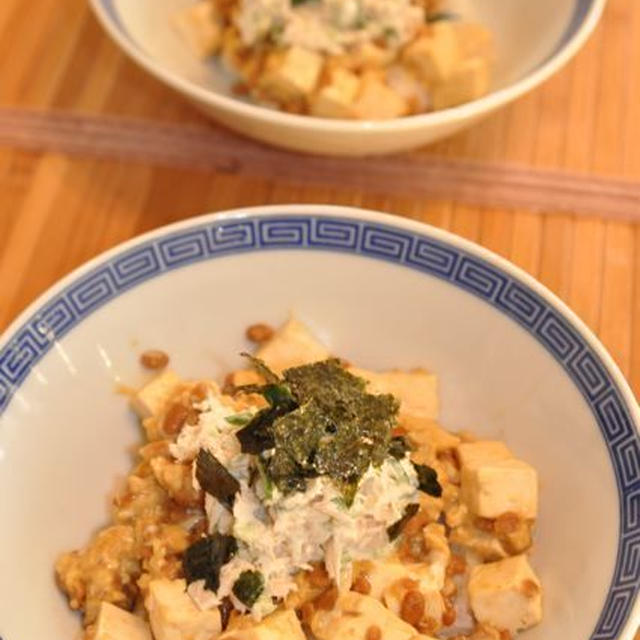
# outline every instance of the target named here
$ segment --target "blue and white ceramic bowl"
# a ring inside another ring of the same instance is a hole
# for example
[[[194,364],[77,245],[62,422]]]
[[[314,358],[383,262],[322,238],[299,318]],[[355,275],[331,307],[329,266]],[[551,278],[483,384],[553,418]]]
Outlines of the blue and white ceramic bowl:
[[[256,321],[280,323],[292,309],[329,344],[333,352],[369,368],[426,366],[440,375],[443,424],[503,439],[516,453],[536,466],[541,477],[541,510],[533,561],[545,586],[545,617],[542,625],[526,634],[527,640],[631,640],[640,620],[637,598],[640,576],[640,413],[635,398],[609,355],[582,322],[560,301],[531,277],[488,251],[445,232],[410,221],[367,211],[325,206],[275,206],[196,218],[146,234],[92,260],[45,293],[15,321],[0,341],[0,636],[5,640],[70,639],[75,637],[79,623],[54,585],[52,566],[58,552],[85,544],[90,532],[107,520],[106,497],[132,463],[128,452],[139,438],[137,426],[116,386],[139,384],[144,379],[136,358],[143,348],[161,347],[171,354],[175,369],[185,377],[218,376],[239,363],[238,352],[244,349],[244,327]]]
[[[449,0],[448,5],[463,15],[486,25],[494,33],[496,48],[496,64],[493,91],[481,99],[452,109],[381,122],[338,121],[284,113],[248,102],[235,96],[231,90],[233,79],[215,62],[197,60],[171,27],[171,17],[177,9],[193,4],[194,0],[90,0],[94,12],[115,43],[144,69],[191,101],[206,113],[227,126],[246,135],[279,146],[312,153],[359,155],[406,150],[440,139],[474,122],[536,87],[565,65],[584,43],[597,24],[607,0]]]

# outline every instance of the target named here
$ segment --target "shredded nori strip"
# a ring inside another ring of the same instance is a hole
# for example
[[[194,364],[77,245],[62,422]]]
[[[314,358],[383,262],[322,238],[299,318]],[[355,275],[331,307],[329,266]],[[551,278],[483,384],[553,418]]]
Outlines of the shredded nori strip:
[[[232,588],[233,593],[238,599],[238,600],[251,609],[264,590],[264,578],[261,572],[248,570],[241,573]]]
[[[196,461],[196,477],[203,490],[213,496],[224,506],[231,511],[233,507],[235,496],[240,490],[240,484],[232,474],[208,451],[204,449],[200,449]]]
[[[393,457],[398,460],[400,460],[405,457],[406,453],[411,450],[411,447],[407,441],[403,436],[396,436],[392,437],[389,445],[388,453]]]
[[[229,597],[225,597],[222,601],[218,608],[219,610],[221,622],[221,630],[224,631],[226,630],[230,621],[231,614],[234,608],[234,607]]]
[[[415,469],[418,476],[419,489],[424,492],[434,497],[440,497],[442,494],[442,488],[439,482],[438,483],[437,473],[434,469],[426,465],[424,465],[413,463]]]
[[[277,374],[270,369],[263,360],[244,352],[240,354],[240,355],[249,360],[257,373],[263,377],[266,383],[271,384],[277,384],[280,380]]]
[[[214,534],[192,544],[184,553],[182,562],[184,574],[187,584],[200,580],[205,580],[205,588],[215,592],[220,586],[219,578],[221,567],[229,561],[237,551],[237,541],[230,535]]]
[[[236,436],[240,442],[242,452],[257,455],[275,446],[272,428],[273,424],[276,420],[297,408],[297,404],[289,392],[279,385],[266,385],[260,391],[270,403],[269,407],[258,412],[248,424],[237,432]]]
[[[387,533],[390,541],[395,540],[402,531],[408,522],[419,510],[419,505],[416,503],[410,503],[405,509],[403,516],[393,524],[387,528]]]

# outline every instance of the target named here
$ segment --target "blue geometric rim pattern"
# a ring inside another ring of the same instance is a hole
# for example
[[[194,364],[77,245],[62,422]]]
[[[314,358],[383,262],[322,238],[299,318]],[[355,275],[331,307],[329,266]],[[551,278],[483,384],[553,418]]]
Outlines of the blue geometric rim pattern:
[[[315,250],[356,254],[410,268],[441,279],[480,298],[518,323],[546,348],[570,376],[594,414],[611,457],[619,494],[620,520],[619,544],[615,569],[605,605],[591,640],[615,640],[629,615],[640,585],[640,439],[634,428],[630,412],[609,373],[593,350],[552,305],[516,279],[495,266],[473,255],[430,237],[384,224],[347,218],[308,215],[292,216],[271,215],[212,221],[145,241],[110,258],[76,279],[46,303],[16,331],[14,340],[0,352],[0,415],[5,411],[14,392],[26,378],[32,368],[50,349],[54,340],[61,338],[98,308],[131,288],[164,272],[197,262],[244,252],[271,250]]]

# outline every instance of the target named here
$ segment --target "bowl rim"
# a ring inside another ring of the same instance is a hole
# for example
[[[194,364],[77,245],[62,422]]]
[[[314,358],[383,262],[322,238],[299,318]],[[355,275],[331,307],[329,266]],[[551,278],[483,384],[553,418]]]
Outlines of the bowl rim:
[[[640,622],[640,608],[637,546],[640,541],[637,506],[640,490],[637,479],[625,486],[621,477],[629,464],[632,477],[640,468],[640,408],[624,376],[599,340],[569,307],[536,279],[514,264],[483,247],[447,231],[413,220],[375,211],[332,205],[298,205],[292,204],[242,208],[196,216],[152,230],[117,245],[82,264],[38,296],[9,326],[0,336],[0,426],[14,394],[40,359],[77,324],[123,292],[169,270],[220,256],[267,250],[311,249],[331,252],[340,251],[364,257],[385,260],[399,265],[413,268],[476,295],[521,326],[556,358],[588,404],[609,452],[618,492],[619,512],[618,548],[613,576],[591,640],[632,640]],[[133,280],[96,305],[90,300],[72,323],[49,328],[46,314],[52,312],[51,304],[71,290],[73,283],[87,281],[94,287],[108,268],[119,264],[125,280],[133,274]],[[563,339],[576,340],[579,347],[570,356],[593,355],[582,375],[608,377],[610,388],[601,388],[593,397],[580,386],[568,359],[561,359],[537,331],[519,318],[537,299],[544,306],[535,323],[540,328],[550,312],[555,312],[554,331],[564,331]],[[608,427],[621,428],[619,420],[626,421],[627,432],[610,435],[603,423],[609,418],[607,402],[610,394],[619,413]],[[143,256],[164,255],[165,263],[156,265],[158,270],[136,275],[135,270],[144,269]],[[487,277],[505,276],[501,291],[488,294],[483,290]],[[510,305],[498,306],[497,299],[514,284]],[[219,243],[220,247],[209,254],[197,243]],[[10,379],[11,359],[15,355],[18,368],[15,380]],[[347,247],[345,238],[352,231],[358,243]],[[443,271],[448,252],[455,255],[454,263]],[[462,278],[463,264],[472,265],[468,277]],[[401,252],[406,261],[401,261],[395,253],[399,245],[405,246]],[[202,255],[192,253],[197,245],[202,249]],[[255,245],[253,234],[260,235],[260,241]],[[602,414],[597,413],[598,402],[602,402]],[[622,443],[624,451],[615,452]]]
[[[564,37],[566,41],[540,65],[515,82],[478,99],[453,108],[382,121],[357,121],[323,118],[312,116],[286,113],[254,103],[245,102],[202,87],[161,65],[136,44],[120,22],[112,0],[89,0],[89,4],[103,28],[125,53],[139,66],[171,88],[194,101],[251,119],[277,126],[284,126],[312,132],[341,134],[354,133],[362,135],[373,135],[377,133],[409,131],[430,126],[436,127],[462,121],[488,113],[530,91],[562,68],[580,49],[597,26],[606,4],[607,0],[576,0],[573,15]],[[575,30],[570,38],[566,37],[573,27]]]

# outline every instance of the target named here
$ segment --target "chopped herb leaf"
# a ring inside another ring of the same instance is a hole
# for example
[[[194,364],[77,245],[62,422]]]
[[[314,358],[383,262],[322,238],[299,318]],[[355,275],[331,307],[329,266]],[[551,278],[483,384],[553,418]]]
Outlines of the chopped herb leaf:
[[[264,493],[264,497],[267,499],[271,499],[273,492],[273,483],[266,470],[263,460],[259,456],[256,459],[256,466],[259,474],[262,481]]]
[[[435,12],[427,15],[426,20],[428,23],[432,23],[442,21],[448,21],[461,19],[460,18],[459,14],[453,12],[443,11]]]
[[[243,571],[240,575],[232,587],[233,594],[245,605],[251,609],[264,590],[264,578],[261,572],[255,571]]]
[[[429,495],[436,497],[440,497],[442,494],[442,488],[437,479],[437,472],[432,468],[426,465],[417,464],[413,464],[418,476],[419,489]]]
[[[240,484],[222,464],[207,450],[201,449],[198,454],[196,461],[196,477],[202,489],[214,497],[224,506],[228,509],[232,510],[236,494],[240,489]]]
[[[271,406],[292,405],[296,403],[288,387],[282,384],[268,384],[262,389],[262,394],[267,401]]]
[[[392,525],[387,528],[387,533],[390,541],[392,541],[398,537],[408,522],[419,510],[419,505],[416,503],[411,503],[406,507],[402,517]]]
[[[412,449],[406,439],[402,436],[396,436],[391,438],[388,451],[391,456],[398,460],[400,460],[405,457],[406,453]]]
[[[252,419],[254,415],[252,412],[246,411],[234,415],[226,416],[225,419],[230,425],[241,427],[247,425]]]
[[[237,544],[235,539],[228,535],[215,534],[199,540],[188,547],[183,556],[183,569],[187,584],[200,580],[205,580],[205,588],[215,592],[220,586],[219,578],[221,567],[228,562],[237,550]]]

